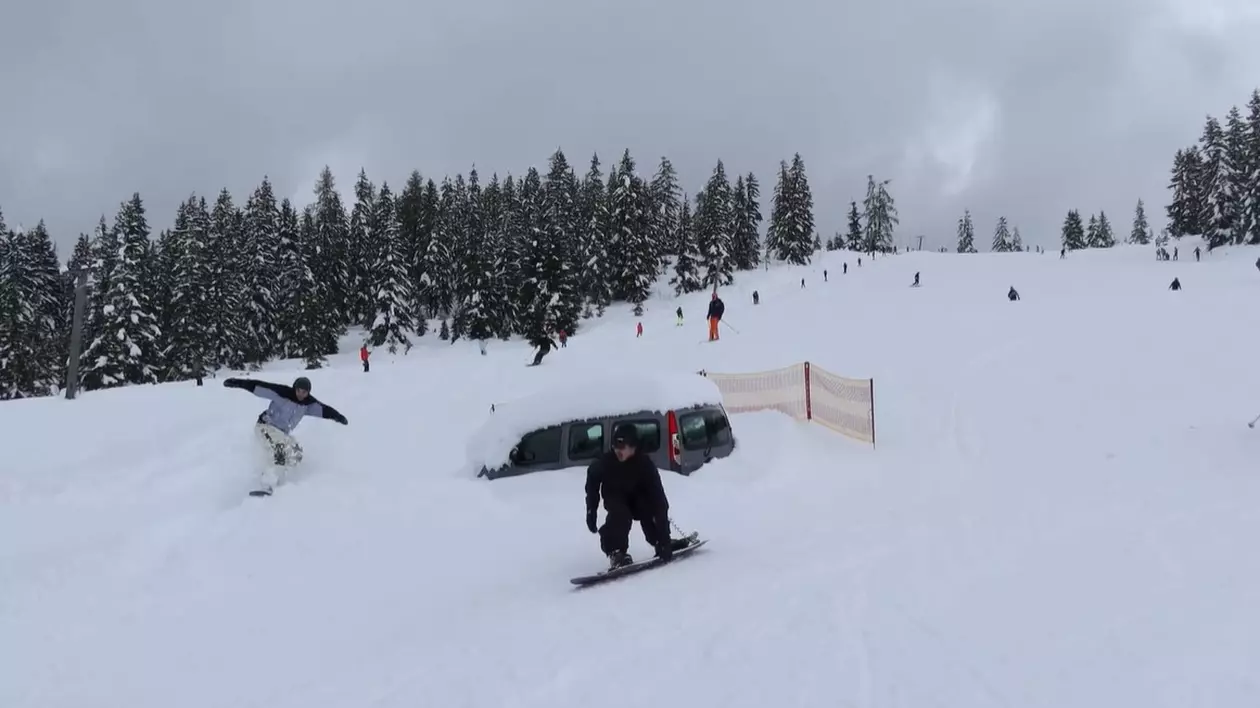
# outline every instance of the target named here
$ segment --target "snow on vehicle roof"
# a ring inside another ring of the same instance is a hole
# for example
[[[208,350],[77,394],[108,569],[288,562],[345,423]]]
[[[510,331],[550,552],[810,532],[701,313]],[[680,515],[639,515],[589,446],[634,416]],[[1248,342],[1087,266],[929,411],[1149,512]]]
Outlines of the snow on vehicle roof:
[[[495,410],[467,443],[468,462],[477,473],[483,468],[494,469],[509,463],[508,455],[526,433],[569,422],[648,411],[662,412],[702,405],[721,405],[721,393],[715,383],[700,374],[654,374],[623,375],[572,381],[561,391],[550,388],[537,393],[495,405]]]

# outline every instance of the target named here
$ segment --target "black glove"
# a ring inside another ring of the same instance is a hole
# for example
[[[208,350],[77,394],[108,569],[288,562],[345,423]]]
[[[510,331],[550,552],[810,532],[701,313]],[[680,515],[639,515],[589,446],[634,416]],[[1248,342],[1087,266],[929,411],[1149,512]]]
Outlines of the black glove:
[[[598,532],[597,523],[597,514],[596,510],[592,509],[587,511],[586,520],[586,524],[589,531],[593,534]]]
[[[226,388],[243,388],[243,380],[238,378],[228,378],[223,381],[223,386]]]
[[[348,421],[346,417],[342,414],[338,412],[335,416],[332,417],[333,420],[343,425],[348,425]]]

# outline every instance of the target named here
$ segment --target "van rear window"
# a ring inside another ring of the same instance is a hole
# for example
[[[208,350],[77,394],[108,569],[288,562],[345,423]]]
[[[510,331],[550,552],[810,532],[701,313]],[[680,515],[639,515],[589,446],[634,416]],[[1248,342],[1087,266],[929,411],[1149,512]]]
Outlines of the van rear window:
[[[654,420],[641,420],[623,420],[617,421],[617,425],[628,423],[636,427],[640,443],[639,450],[646,453],[651,453],[661,449],[661,429],[659,423]]]
[[[729,420],[721,409],[704,409],[686,413],[680,416],[679,423],[683,448],[687,450],[703,450],[731,443],[731,436]]]

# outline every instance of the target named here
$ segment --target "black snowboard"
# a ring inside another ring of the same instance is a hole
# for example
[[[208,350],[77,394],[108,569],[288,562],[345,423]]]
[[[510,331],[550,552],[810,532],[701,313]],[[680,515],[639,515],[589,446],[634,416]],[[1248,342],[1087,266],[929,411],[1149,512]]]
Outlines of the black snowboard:
[[[605,571],[591,575],[572,578],[570,582],[575,585],[585,587],[657,567],[667,563],[655,557],[646,560],[637,562],[615,569]],[[707,543],[707,539],[694,540],[689,546],[673,552],[670,564],[690,554]]]
[[[260,490],[262,489],[249,492],[249,496],[254,497],[268,497],[272,495],[272,490]]]

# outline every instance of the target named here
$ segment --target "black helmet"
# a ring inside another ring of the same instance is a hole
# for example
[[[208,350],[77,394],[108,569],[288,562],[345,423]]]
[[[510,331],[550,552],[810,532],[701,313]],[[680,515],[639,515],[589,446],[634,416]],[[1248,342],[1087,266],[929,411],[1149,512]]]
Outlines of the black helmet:
[[[639,444],[638,428],[633,423],[623,423],[614,428],[612,439],[612,445],[614,448],[623,444],[637,448]]]
[[[309,379],[305,377],[298,377],[294,382],[292,388],[295,390],[304,390],[310,393],[311,389],[311,383]]]

